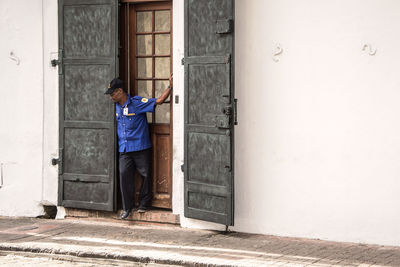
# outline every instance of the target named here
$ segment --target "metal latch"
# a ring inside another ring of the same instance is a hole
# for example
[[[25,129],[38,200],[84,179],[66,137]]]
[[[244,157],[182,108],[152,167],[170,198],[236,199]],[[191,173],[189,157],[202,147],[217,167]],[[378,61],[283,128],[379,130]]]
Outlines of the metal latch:
[[[225,129],[229,129],[230,127],[230,117],[226,115],[217,115],[216,117],[215,115],[216,122],[216,126],[219,128]]]
[[[223,109],[223,113],[227,116],[231,116],[232,114],[232,107],[230,106],[225,106]]]
[[[217,20],[216,23],[216,33],[218,34],[222,34],[231,33],[233,29],[233,20],[231,19],[227,19],[223,20]]]

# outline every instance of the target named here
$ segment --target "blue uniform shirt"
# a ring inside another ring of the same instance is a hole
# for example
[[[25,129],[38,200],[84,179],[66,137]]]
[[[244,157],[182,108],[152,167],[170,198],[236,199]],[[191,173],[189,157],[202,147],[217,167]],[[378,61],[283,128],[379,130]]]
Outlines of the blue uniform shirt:
[[[150,140],[148,125],[146,114],[146,112],[154,112],[156,98],[145,98],[138,96],[131,97],[129,94],[128,99],[122,106],[116,102],[117,135],[118,135],[119,152],[129,152],[142,150],[150,148],[152,146]],[[129,110],[125,116],[123,111],[126,106]]]

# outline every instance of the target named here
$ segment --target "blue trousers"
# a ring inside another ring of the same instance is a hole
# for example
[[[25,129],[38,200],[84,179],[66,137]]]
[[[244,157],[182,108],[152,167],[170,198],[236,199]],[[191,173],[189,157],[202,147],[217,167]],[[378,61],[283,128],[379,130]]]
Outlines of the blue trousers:
[[[119,156],[120,187],[122,198],[123,210],[127,211],[134,208],[134,196],[135,192],[134,185],[134,173],[136,169],[140,175],[142,179],[142,183],[141,188],[139,194],[139,208],[146,208],[151,206],[152,196],[152,177],[151,173],[152,161],[152,148],[144,150],[129,152],[121,152]]]

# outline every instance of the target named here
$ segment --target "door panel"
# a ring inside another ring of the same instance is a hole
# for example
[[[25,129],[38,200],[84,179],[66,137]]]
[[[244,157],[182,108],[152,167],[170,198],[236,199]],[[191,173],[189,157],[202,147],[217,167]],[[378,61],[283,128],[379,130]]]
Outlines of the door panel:
[[[234,111],[234,70],[233,66],[234,44],[233,28],[234,8],[234,0],[206,0],[202,1],[188,0],[185,4],[185,56],[184,60],[185,70],[185,162],[184,166],[185,180],[185,217],[215,222],[227,225],[233,225],[234,182],[233,150],[234,144],[234,123],[233,119]]]
[[[63,18],[64,42],[64,54],[66,58],[77,57],[109,57],[114,56],[114,41],[113,39],[114,35],[115,22],[112,17],[114,15],[115,11],[114,1],[82,1],[78,3],[73,3],[77,1],[64,0]]]
[[[117,14],[118,0],[59,0],[59,31],[60,63],[59,67],[60,81],[60,147],[59,190],[59,206],[113,211],[115,205],[114,196],[116,167],[115,154],[114,105],[104,94],[109,81],[117,75],[117,63],[116,40],[118,40],[117,29]]]
[[[216,64],[190,64],[189,61],[188,70],[188,124],[201,125],[215,127],[216,123],[216,114],[220,114],[225,105],[230,103],[230,63]]]
[[[171,152],[171,146],[170,129],[169,125],[153,124],[151,127],[152,136],[152,140],[154,147],[153,182],[153,190],[154,194],[153,199],[153,207],[171,208],[172,206],[171,198],[172,186],[172,178],[171,174],[172,172],[171,165],[172,167]]]
[[[230,171],[231,165],[230,158],[230,136],[211,133],[200,133],[193,131],[188,134],[188,160],[190,164],[188,167],[188,182],[194,182],[203,183],[208,185],[229,186]],[[213,151],[209,151],[211,147]]]
[[[233,34],[228,34],[224,35],[216,34],[217,28],[217,21],[227,20],[228,19],[233,20],[234,14],[234,0],[205,0],[200,1],[192,0],[185,1],[186,7],[185,11],[186,13],[186,19],[185,23],[189,31],[187,36],[188,38],[186,43],[187,45],[188,55],[193,56],[208,56],[212,55],[215,56],[224,55],[228,52],[232,52],[233,44]]]
[[[92,88],[104,88],[105,83],[107,85],[109,81],[105,79],[109,78],[110,69],[110,65],[95,65],[69,64],[65,66],[64,90],[65,104],[65,120],[70,121],[108,121],[108,113],[103,111],[109,104],[109,98],[104,96],[104,92],[100,90],[92,90]]]

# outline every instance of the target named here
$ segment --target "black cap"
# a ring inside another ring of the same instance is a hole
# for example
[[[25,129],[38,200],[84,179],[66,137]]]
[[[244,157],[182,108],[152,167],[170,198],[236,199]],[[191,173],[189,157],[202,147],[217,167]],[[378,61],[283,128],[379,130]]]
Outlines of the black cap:
[[[123,88],[123,81],[117,78],[115,78],[109,83],[107,91],[106,90],[105,94],[110,94],[115,90],[119,88]]]

